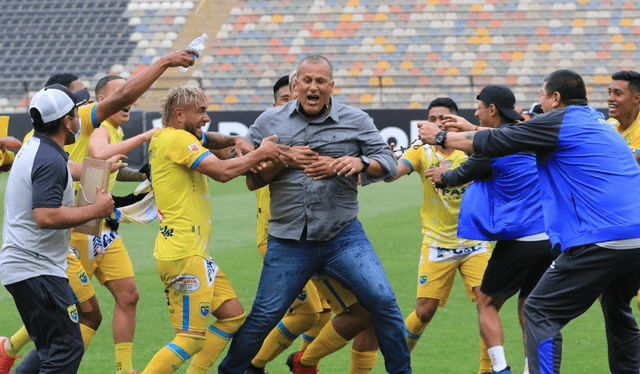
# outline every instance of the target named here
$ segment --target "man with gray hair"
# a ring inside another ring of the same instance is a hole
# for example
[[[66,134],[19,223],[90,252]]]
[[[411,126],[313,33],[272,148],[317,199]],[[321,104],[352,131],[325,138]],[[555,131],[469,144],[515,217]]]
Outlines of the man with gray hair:
[[[362,176],[363,185],[394,176],[397,171],[397,163],[390,149],[368,115],[361,110],[338,103],[331,99],[334,84],[332,63],[321,55],[308,56],[300,62],[295,83],[298,99],[280,107],[271,108],[262,114],[249,129],[245,137],[256,146],[266,134],[277,134],[280,142],[289,146],[307,145],[320,156],[328,156],[336,158],[329,166],[336,175],[312,177],[296,160],[290,164],[276,162],[247,177],[247,185],[251,190],[270,184],[272,217],[269,226],[268,247],[253,309],[231,344],[228,355],[219,367],[219,374],[242,374],[258,351],[261,343],[270,331],[278,322],[312,275],[319,273],[332,277],[349,288],[365,308],[369,310],[386,364],[388,373],[411,373],[409,352],[404,336],[404,321],[383,268],[357,217],[358,209],[357,191],[358,173]],[[317,368],[301,366],[298,355],[293,360],[292,371],[296,373],[317,372]]]

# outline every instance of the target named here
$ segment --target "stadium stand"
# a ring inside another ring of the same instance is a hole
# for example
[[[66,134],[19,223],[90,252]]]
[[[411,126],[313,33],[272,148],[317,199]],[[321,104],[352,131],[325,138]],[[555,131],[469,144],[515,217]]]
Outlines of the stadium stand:
[[[26,103],[25,88],[33,94],[50,73],[63,70],[76,72],[90,87],[99,76],[109,73],[135,74],[161,55],[184,45],[198,32],[210,32],[211,39],[197,67],[181,79],[201,86],[210,98],[212,110],[260,110],[271,105],[270,89],[275,79],[291,71],[304,55],[315,53],[326,55],[334,62],[335,98],[362,108],[420,108],[436,96],[450,95],[464,108],[474,107],[476,91],[486,84],[506,84],[512,87],[521,106],[527,107],[536,100],[544,76],[557,68],[570,68],[582,74],[586,81],[592,105],[606,107],[606,87],[613,72],[632,68],[640,55],[640,6],[631,0],[492,0],[481,4],[472,0],[387,1],[383,0],[239,1],[231,8],[224,22],[211,26],[202,21],[194,31],[192,20],[201,3],[217,3],[221,0],[172,1],[110,0],[95,2],[63,0],[54,3],[31,0],[0,0],[3,10],[0,21],[13,27],[0,35],[0,112],[24,111]],[[181,78],[175,77],[158,88],[173,84]],[[84,14],[96,14],[89,19]],[[79,47],[67,48],[72,43]]]

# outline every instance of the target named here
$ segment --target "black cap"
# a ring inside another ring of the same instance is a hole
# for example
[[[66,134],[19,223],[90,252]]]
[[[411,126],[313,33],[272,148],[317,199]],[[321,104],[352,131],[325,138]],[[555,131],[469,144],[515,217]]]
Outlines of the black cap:
[[[525,119],[514,109],[516,100],[514,94],[507,86],[501,85],[490,85],[483,88],[481,92],[477,96],[477,100],[485,102],[489,104],[494,104],[504,116],[515,121],[521,120]]]

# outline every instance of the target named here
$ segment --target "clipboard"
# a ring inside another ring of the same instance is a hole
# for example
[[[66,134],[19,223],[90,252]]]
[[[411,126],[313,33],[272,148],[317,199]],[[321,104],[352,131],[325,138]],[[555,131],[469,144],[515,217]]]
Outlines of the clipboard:
[[[102,187],[107,188],[109,179],[110,163],[106,161],[88,158],[84,158],[83,163],[80,182],[76,199],[76,206],[83,206],[91,204],[95,201],[97,187]],[[74,228],[72,231],[100,237],[102,230],[102,218],[96,218]]]

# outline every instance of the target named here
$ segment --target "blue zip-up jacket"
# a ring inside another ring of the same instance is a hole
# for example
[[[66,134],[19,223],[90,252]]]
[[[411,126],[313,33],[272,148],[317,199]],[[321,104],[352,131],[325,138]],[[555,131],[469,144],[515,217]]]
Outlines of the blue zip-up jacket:
[[[519,153],[494,159],[475,153],[462,165],[441,175],[442,181],[448,186],[455,186],[476,180],[468,186],[462,199],[458,225],[458,237],[479,240],[505,240],[519,238],[544,232],[545,228],[535,155]],[[506,128],[515,124],[515,122],[499,124],[498,129]]]
[[[640,221],[637,217],[640,210],[640,168],[621,135],[605,122],[603,115],[585,103],[558,108],[527,121],[506,128],[489,131],[480,131],[475,134],[473,145],[475,152],[491,157],[499,157],[519,152],[532,151],[536,153],[538,174],[547,233],[553,245],[560,243],[562,250],[570,247],[607,241],[636,238],[640,237]]]

